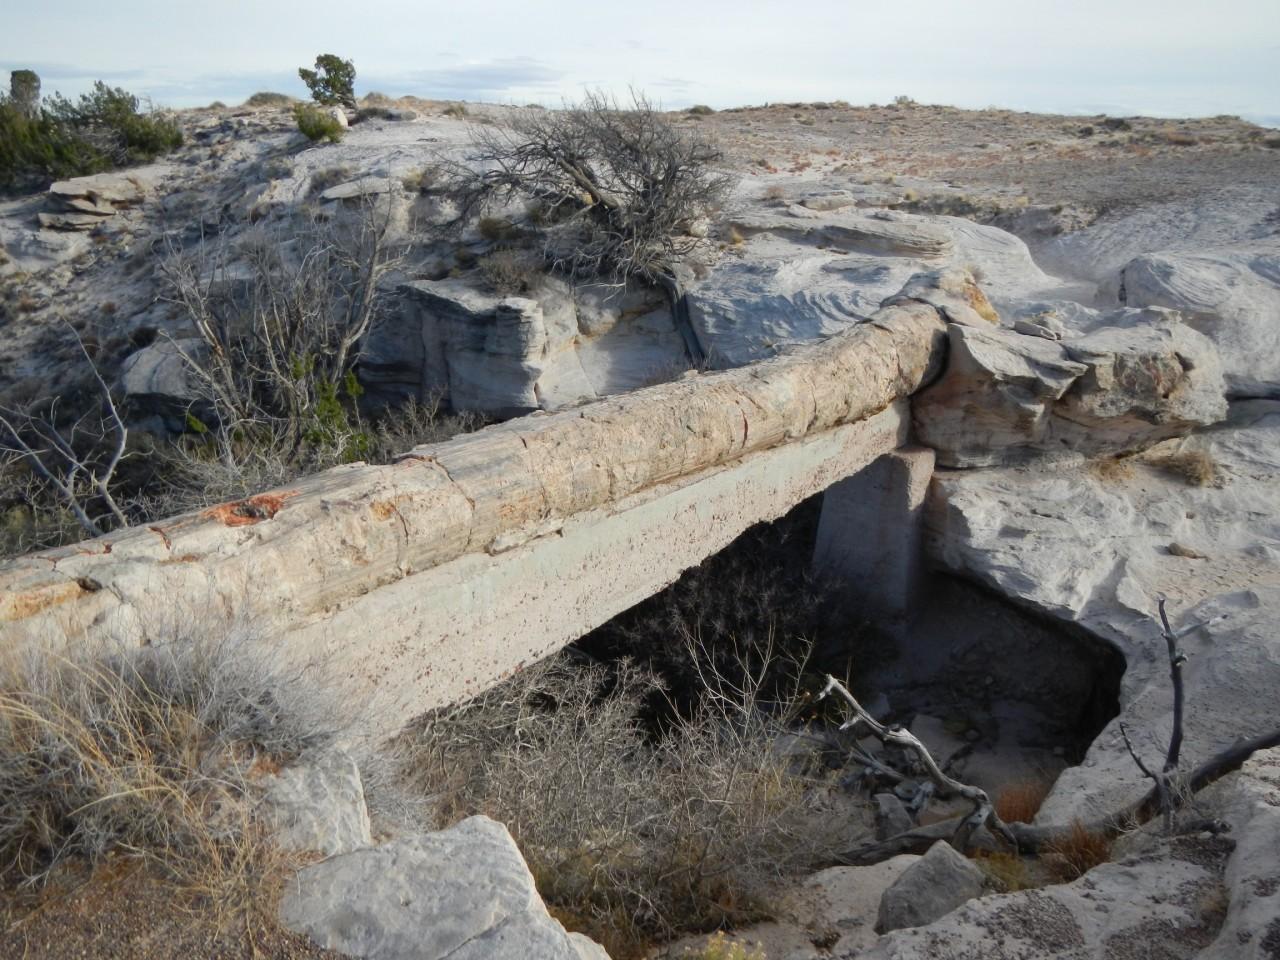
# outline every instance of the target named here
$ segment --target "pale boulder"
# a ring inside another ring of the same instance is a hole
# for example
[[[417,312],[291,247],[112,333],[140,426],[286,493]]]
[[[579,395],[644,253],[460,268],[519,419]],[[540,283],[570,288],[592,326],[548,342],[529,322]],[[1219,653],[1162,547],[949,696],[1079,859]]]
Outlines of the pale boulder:
[[[918,441],[937,450],[938,464],[951,467],[988,466],[1017,459],[1043,448],[1048,443],[1053,406],[1086,370],[1085,365],[1071,360],[1059,344],[1002,330],[952,324],[948,329],[949,351],[947,368],[940,380],[913,397],[913,421]]]
[[[944,841],[938,841],[917,861],[909,865],[883,894],[880,903],[876,928],[879,933],[929,924],[983,893],[984,876],[981,870]]]
[[[570,935],[549,915],[534,886],[534,879],[505,827],[479,815],[443,831],[411,837],[348,853],[304,868],[289,885],[281,906],[281,918],[286,927],[307,935],[327,949],[370,960],[598,960],[602,954]]]
[[[286,850],[319,852],[329,857],[371,845],[372,841],[370,819],[366,805],[362,779],[356,761],[344,751],[333,748],[282,770],[266,784],[262,808],[265,820],[273,829],[277,842]]]

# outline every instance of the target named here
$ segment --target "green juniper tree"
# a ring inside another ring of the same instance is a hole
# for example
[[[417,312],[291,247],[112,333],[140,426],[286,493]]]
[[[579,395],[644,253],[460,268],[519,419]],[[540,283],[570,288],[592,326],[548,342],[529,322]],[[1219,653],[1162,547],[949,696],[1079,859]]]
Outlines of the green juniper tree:
[[[342,59],[335,54],[320,54],[315,61],[315,70],[299,68],[298,74],[310,90],[313,100],[320,104],[328,106],[341,106],[352,109],[356,107],[354,91],[355,68],[351,61]]]

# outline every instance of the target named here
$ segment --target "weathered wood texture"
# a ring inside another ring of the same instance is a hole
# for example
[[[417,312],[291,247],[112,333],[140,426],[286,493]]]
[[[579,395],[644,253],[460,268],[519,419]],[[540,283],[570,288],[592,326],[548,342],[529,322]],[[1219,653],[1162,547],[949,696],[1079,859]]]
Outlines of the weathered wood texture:
[[[645,504],[646,537],[657,536],[657,524],[687,524],[690,516],[664,518],[657,499],[775,452],[736,479],[733,496],[760,499],[758,509],[730,509],[731,520],[705,516],[706,549],[687,548],[646,579],[643,589],[658,589],[752,523],[775,516],[907,439],[902,400],[939,373],[946,348],[943,311],[915,299],[885,307],[870,323],[763,364],[663,384],[554,415],[530,416],[447,442],[413,449],[393,465],[337,467],[275,492],[0,564],[0,639],[11,649],[25,644],[121,638],[134,643],[198,616],[246,619],[293,656],[327,657],[364,639],[351,633],[395,631],[403,648],[426,642],[429,625],[401,622],[424,614],[404,600],[429,588],[435,612],[465,593],[470,608],[502,607],[504,598],[477,595],[466,578],[491,578],[503,554],[574,530],[579,542],[590,545],[592,525]],[[393,657],[354,687],[368,693],[394,669],[414,670],[424,682],[432,666],[418,656],[413,665]],[[777,451],[827,438],[827,448],[809,447],[794,469],[803,473],[787,492],[787,463]],[[570,639],[564,626],[523,645],[531,656],[544,655]],[[503,620],[483,613],[455,636],[472,643],[480,630]],[[616,593],[633,604],[639,587],[620,576]],[[617,611],[605,583],[595,587],[599,609]],[[348,613],[340,636],[327,627],[345,609]],[[855,436],[840,427],[875,420]],[[420,698],[399,698],[399,709],[423,705]],[[619,545],[630,535],[623,524],[612,536]],[[370,604],[381,590],[393,603]],[[485,636],[487,645],[506,643],[506,638]],[[730,497],[726,480],[713,490]],[[353,622],[350,610],[369,612]],[[571,629],[588,625],[578,616]]]

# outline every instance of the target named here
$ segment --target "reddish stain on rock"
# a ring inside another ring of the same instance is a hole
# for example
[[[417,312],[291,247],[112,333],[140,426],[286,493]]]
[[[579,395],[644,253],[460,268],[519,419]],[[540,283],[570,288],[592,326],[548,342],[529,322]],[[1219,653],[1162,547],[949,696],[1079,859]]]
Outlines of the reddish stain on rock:
[[[204,517],[216,520],[228,526],[245,526],[272,519],[283,508],[285,501],[297,495],[297,490],[283,493],[268,493],[256,495],[246,499],[213,507],[203,513]]]

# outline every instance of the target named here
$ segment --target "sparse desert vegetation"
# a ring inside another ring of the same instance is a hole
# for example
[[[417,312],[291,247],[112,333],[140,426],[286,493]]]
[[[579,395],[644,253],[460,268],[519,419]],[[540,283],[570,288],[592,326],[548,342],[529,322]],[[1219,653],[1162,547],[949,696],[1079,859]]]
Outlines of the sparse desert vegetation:
[[[317,108],[304,104],[294,106],[294,115],[298,130],[313,143],[324,141],[331,143],[340,143],[346,129],[340,120],[335,117],[330,109]]]
[[[34,919],[63,900],[111,888],[117,876],[138,889],[164,890],[166,924],[184,923],[210,944],[239,955],[230,945],[280,939],[273,908],[282,884],[299,860],[279,848],[259,813],[264,788],[274,773],[303,752],[326,742],[335,729],[254,643],[251,630],[196,617],[184,627],[158,631],[150,647],[64,653],[4,650],[0,681],[0,886],[5,891],[0,942],[20,956],[43,923]],[[78,929],[64,937],[68,950],[87,942]]]
[[[1182,958],[1197,944],[1249,933],[1276,888],[1249,845],[1269,821],[1274,670],[1275,373],[1260,317],[1275,288],[1274,137],[1237,117],[1163,119],[964,110],[899,97],[886,107],[832,100],[717,109],[595,93],[562,107],[434,100],[355,92],[355,65],[326,53],[298,72],[312,100],[268,92],[170,115],[101,83],[79,101],[40,96],[39,77],[19,70],[0,109],[0,172],[19,193],[58,177],[127,165],[128,173],[13,197],[0,212],[0,555],[62,547],[0,564],[0,955],[318,958],[343,936],[386,931],[455,884],[449,870],[406,874],[402,894],[348,923],[342,911],[366,883],[346,878],[327,919],[282,930],[276,902],[320,866],[349,869],[392,848],[418,855],[445,829],[486,814],[510,861],[462,853],[450,862],[513,880],[524,900],[626,960],[698,939],[699,960],[765,960],[751,927],[848,958],[873,944],[878,905],[891,886],[931,885],[919,857],[941,848],[974,889],[918,929],[887,930],[881,951],[945,942],[981,956],[996,929],[1027,956],[1050,954],[1073,936],[1031,918],[1071,913],[1085,952],[1119,951],[1128,937]],[[280,774],[311,773],[336,738],[352,753],[317,803],[364,825],[352,852],[285,852],[263,788]],[[157,608],[243,613],[249,627],[152,629]],[[476,900],[449,917],[497,916],[484,873]],[[412,919],[413,948],[451,925]],[[505,920],[458,936],[483,943]]]
[[[14,96],[0,98],[0,192],[26,191],[60,178],[71,177],[142,163],[180,147],[184,139],[180,128],[173,116],[155,111],[143,111],[137,98],[123,89],[97,82],[92,91],[72,101],[55,94],[41,101],[39,97],[39,79],[30,71],[17,71],[36,79],[18,78]]]

